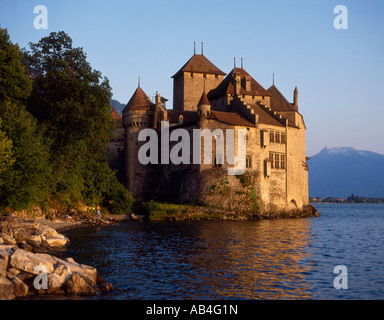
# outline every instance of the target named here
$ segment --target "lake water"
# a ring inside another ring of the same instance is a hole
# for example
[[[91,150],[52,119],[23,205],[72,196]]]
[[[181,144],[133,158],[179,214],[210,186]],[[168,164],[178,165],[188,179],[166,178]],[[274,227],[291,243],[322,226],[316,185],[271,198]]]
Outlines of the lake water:
[[[177,300],[182,299],[328,299],[361,299],[384,300],[384,204],[317,204],[320,218],[262,221],[129,222],[117,226],[74,231],[67,234],[71,240],[64,255],[73,257],[76,261],[96,267],[101,275],[114,284],[117,290],[91,299]],[[339,265],[345,266],[347,271],[348,289],[335,290],[334,281],[338,274],[334,273],[334,268]]]

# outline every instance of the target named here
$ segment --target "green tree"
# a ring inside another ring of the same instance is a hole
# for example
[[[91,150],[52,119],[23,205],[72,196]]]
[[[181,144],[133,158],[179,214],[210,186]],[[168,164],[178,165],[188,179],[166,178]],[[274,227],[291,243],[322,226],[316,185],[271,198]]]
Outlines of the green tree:
[[[10,102],[3,102],[0,107],[0,116],[3,120],[3,129],[6,133],[8,137],[12,138],[13,144],[13,156],[15,161],[12,167],[4,174],[5,182],[0,191],[0,199],[2,204],[17,210],[24,209],[29,209],[33,204],[38,204],[46,199],[49,185],[51,180],[51,168],[49,162],[49,156],[48,149],[42,138],[41,134],[38,130],[36,121],[30,113],[25,110],[25,107],[17,106]]]
[[[29,96],[32,88],[31,81],[25,71],[25,66],[20,62],[23,58],[23,54],[18,45],[11,42],[7,29],[0,28],[0,102],[7,100],[18,103],[21,101],[25,101]]]
[[[26,69],[22,62],[24,56],[19,47],[11,42],[7,30],[0,28],[0,117],[2,120],[2,130],[5,134],[12,142],[13,165],[2,173],[3,184],[0,189],[0,204],[3,206],[9,206],[15,209],[26,209],[43,199],[46,192],[49,178],[50,166],[48,162],[48,154],[37,126],[36,121],[23,104],[29,96],[32,88],[32,81],[26,73]]]
[[[9,139],[4,132],[0,130],[0,188],[5,182],[5,178],[4,177],[7,172],[14,162],[12,147],[12,140]],[[2,120],[0,117],[0,128],[1,130],[1,124]]]
[[[72,39],[64,32],[53,33],[34,44],[30,43],[30,51],[26,52],[26,61],[28,73],[33,80],[33,88],[28,104],[28,109],[38,120],[40,125],[44,130],[44,134],[51,142],[50,146],[51,162],[53,166],[53,174],[55,178],[51,187],[51,195],[56,195],[69,206],[74,205],[83,200],[92,205],[103,202],[111,193],[116,180],[115,173],[108,167],[106,146],[111,139],[112,119],[110,115],[110,100],[112,95],[108,80],[102,77],[100,72],[92,69],[82,48],[73,48]]]

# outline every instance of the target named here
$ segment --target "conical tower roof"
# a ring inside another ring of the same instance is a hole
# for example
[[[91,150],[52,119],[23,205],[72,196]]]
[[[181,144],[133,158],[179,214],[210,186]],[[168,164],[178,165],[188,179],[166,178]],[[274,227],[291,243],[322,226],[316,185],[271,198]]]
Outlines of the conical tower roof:
[[[140,85],[136,90],[127,104],[124,110],[124,111],[143,110],[148,109],[154,105],[147,95],[146,94],[141,88]]]
[[[122,118],[118,112],[116,110],[114,106],[113,107],[111,114],[111,115],[114,120],[118,120],[122,119]]]
[[[198,104],[198,106],[201,106],[206,105],[210,106],[210,103],[206,94],[205,91],[204,91]]]

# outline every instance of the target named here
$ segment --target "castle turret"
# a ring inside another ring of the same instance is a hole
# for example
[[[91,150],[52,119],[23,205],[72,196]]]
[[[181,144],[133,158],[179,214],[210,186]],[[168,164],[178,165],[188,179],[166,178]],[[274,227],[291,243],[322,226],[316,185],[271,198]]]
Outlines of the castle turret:
[[[211,106],[208,99],[206,94],[204,90],[202,95],[198,104],[198,110],[199,124],[201,128],[202,128],[206,127],[207,123],[207,116],[210,114],[211,110]]]
[[[198,104],[198,111],[199,117],[204,117],[208,116],[211,110],[211,106],[204,89],[204,91],[202,95]]]
[[[137,201],[141,201],[145,197],[148,190],[145,180],[148,168],[148,166],[141,164],[138,159],[138,153],[139,149],[144,142],[139,142],[138,137],[139,134],[142,129],[152,127],[153,123],[153,115],[155,106],[139,85],[123,111],[123,120],[125,139],[125,154],[124,177],[124,183],[127,188],[132,194]]]

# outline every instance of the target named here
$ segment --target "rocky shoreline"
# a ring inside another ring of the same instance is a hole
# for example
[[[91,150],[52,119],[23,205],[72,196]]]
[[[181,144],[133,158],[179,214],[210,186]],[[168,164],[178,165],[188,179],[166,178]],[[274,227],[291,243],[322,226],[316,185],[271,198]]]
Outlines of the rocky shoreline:
[[[58,232],[88,225],[103,225],[105,221],[109,224],[116,223],[115,220],[98,220],[93,224],[89,220],[87,223],[70,221],[29,220],[18,217],[10,216],[0,218],[0,300],[10,300],[32,296],[54,294],[77,295],[84,295],[88,296],[97,295],[103,292],[108,292],[112,290],[112,284],[102,278],[94,267],[78,263],[71,258],[61,259],[53,254],[55,250],[66,245],[70,239]]]

